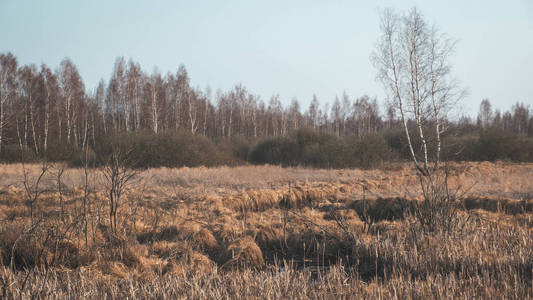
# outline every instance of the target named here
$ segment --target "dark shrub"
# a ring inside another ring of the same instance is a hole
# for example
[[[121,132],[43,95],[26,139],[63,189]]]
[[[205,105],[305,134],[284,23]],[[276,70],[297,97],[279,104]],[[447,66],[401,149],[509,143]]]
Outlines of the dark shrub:
[[[296,135],[299,147],[301,160],[301,164],[315,167],[326,168],[335,168],[346,167],[347,150],[346,145],[342,139],[329,133],[319,133],[312,131],[308,131]]]
[[[468,161],[475,160],[478,137],[473,135],[468,135],[464,136],[454,136],[446,137],[443,143],[441,157],[443,161]]]
[[[533,161],[533,139],[511,133],[498,129],[493,128],[482,132],[480,135],[478,140],[474,147],[474,152],[472,160],[486,161],[505,160],[509,160],[519,162],[526,162]]]
[[[395,160],[398,156],[389,146],[383,135],[377,134],[368,134],[357,141],[353,147],[353,165],[362,168],[374,168],[382,166],[385,162]]]
[[[202,166],[234,165],[240,162],[233,157],[232,153],[221,152],[211,140],[206,137],[183,132],[170,132],[159,134],[155,134],[148,132],[142,132],[140,133],[122,134],[111,138],[108,143],[102,146],[97,150],[98,156],[102,162],[109,155],[114,147],[119,147],[124,153],[129,152],[131,167],[142,168],[159,167],[163,166],[170,167],[180,167],[185,166],[189,167]]]
[[[510,134],[506,133],[503,131],[495,129],[491,129],[481,133],[475,149],[474,159],[481,161],[489,161],[509,159],[510,147],[512,147],[514,143],[513,138]]]
[[[279,137],[275,138],[267,139],[257,144],[255,148],[250,153],[249,159],[251,163],[259,164],[263,164],[267,163],[272,164],[278,164],[286,166],[293,166],[298,164],[298,156],[299,152],[297,143],[289,137]]]
[[[214,140],[220,152],[230,154],[235,158],[243,162],[248,160],[250,152],[255,142],[254,138],[237,135],[238,136],[233,136],[228,138],[226,137],[222,137]]]
[[[20,148],[17,144],[10,144],[8,145],[3,145],[2,150],[0,154],[0,161],[9,163],[14,162],[21,162],[23,158],[25,162],[35,162],[39,160],[39,158],[35,151],[27,147],[22,154]]]
[[[261,142],[251,151],[249,159],[251,163],[261,164],[302,165],[321,168],[339,168],[356,167],[367,168],[378,167],[388,160],[396,159],[397,155],[389,147],[385,139],[381,136],[377,134],[371,134],[359,139],[342,137],[327,133],[321,133],[308,129],[304,129],[296,132],[292,136],[268,139]]]

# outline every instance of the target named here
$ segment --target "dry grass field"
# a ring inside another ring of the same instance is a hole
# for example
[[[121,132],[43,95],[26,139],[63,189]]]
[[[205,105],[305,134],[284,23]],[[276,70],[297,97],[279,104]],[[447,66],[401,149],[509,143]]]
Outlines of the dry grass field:
[[[44,298],[48,299],[81,298],[123,299],[142,298],[175,299],[235,298],[250,299],[355,298],[415,299],[468,298],[497,299],[507,298],[522,299],[533,298],[533,164],[489,163],[450,164],[449,186],[456,198],[446,217],[436,216],[438,227],[426,228],[415,208],[422,199],[418,179],[411,165],[400,164],[379,170],[324,170],[262,166],[168,169],[164,168],[141,171],[129,182],[120,198],[117,232],[110,228],[108,183],[100,170],[65,169],[60,177],[61,165],[51,165],[39,181],[41,165],[26,165],[27,177],[23,176],[23,166],[19,164],[0,165],[0,298]]]

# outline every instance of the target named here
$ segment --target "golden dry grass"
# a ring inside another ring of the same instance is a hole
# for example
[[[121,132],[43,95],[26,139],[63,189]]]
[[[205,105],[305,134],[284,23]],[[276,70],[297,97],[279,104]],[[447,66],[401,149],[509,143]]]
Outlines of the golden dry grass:
[[[3,266],[0,273],[3,297],[74,298],[283,298],[521,298],[532,297],[533,252],[533,164],[499,163],[451,163],[450,187],[461,192],[454,230],[425,231],[409,212],[410,204],[420,200],[419,184],[411,165],[401,164],[382,170],[325,170],[255,166],[207,168],[151,169],[141,172],[125,192],[119,210],[119,232],[113,234],[109,228],[107,195],[103,179],[98,170],[90,170],[86,235],[82,208],[84,173],[82,169],[65,169],[61,196],[65,204],[65,214],[61,216],[60,199],[54,165],[43,180],[35,209],[36,226],[30,227],[29,212],[20,164],[0,165],[0,251]],[[40,165],[28,165],[30,186],[39,173]],[[365,227],[363,209],[373,219],[370,228]],[[366,200],[363,207],[363,186]]]

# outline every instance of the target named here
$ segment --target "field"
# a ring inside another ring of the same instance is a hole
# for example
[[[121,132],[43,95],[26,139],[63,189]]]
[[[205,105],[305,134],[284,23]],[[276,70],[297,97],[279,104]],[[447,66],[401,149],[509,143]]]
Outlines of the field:
[[[533,296],[533,164],[498,163],[463,163],[450,165],[449,188],[456,201],[433,215],[434,225],[429,227],[421,216],[421,194],[419,180],[410,164],[395,164],[379,170],[334,170],[256,166],[206,168],[152,169],[137,172],[127,185],[119,201],[116,232],[110,227],[108,182],[101,171],[67,168],[58,164],[50,165],[39,181],[42,165],[0,164],[0,276],[1,298],[93,298],[118,299],[147,298],[170,299],[236,298],[249,299],[350,298],[421,299],[442,298],[525,299]]]

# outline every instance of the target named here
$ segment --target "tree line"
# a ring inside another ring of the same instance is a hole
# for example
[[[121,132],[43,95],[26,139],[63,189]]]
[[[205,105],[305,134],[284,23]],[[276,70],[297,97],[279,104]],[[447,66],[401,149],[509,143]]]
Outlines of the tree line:
[[[33,157],[48,157],[52,159],[65,159],[72,153],[88,147],[97,152],[113,141],[112,137],[120,136],[124,139],[144,137],[144,141],[130,142],[141,147],[168,139],[164,144],[180,143],[187,147],[201,148],[186,150],[200,152],[210,144],[214,144],[214,152],[227,152],[224,164],[229,160],[249,161],[253,150],[263,142],[284,137],[296,137],[307,130],[323,135],[356,143],[371,135],[388,136],[401,125],[394,105],[385,105],[381,114],[377,99],[366,96],[354,98],[344,93],[331,101],[320,102],[315,95],[307,108],[302,109],[298,100],[294,97],[288,106],[284,106],[278,94],[265,101],[241,84],[237,84],[229,91],[217,91],[213,94],[210,88],[201,89],[192,85],[186,69],[182,64],[175,73],[162,74],[156,70],[151,73],[144,72],[138,63],[121,57],[116,59],[109,81],[101,80],[95,90],[87,89],[75,64],[66,57],[55,70],[45,65],[20,65],[13,53],[0,54],[0,158],[4,160],[17,160],[20,150]],[[478,135],[486,130],[497,130],[524,137],[533,137],[533,111],[527,106],[519,102],[508,112],[492,111],[489,100],[482,100],[477,121],[467,116],[455,121],[445,120],[446,126],[460,129],[454,134],[463,136],[474,133]],[[394,143],[394,139],[384,139],[387,145]],[[333,138],[320,138],[327,141]]]

